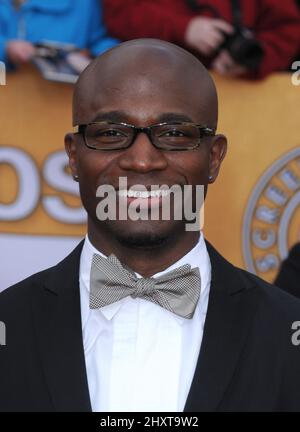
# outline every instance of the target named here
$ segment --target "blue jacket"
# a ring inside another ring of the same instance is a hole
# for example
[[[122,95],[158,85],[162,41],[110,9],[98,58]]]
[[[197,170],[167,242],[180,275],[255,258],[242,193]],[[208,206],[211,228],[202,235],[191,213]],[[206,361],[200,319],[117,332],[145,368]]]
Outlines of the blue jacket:
[[[82,49],[89,49],[92,55],[98,55],[118,43],[118,40],[108,36],[103,21],[100,0],[28,0],[23,4],[19,10],[15,10],[11,0],[0,0],[0,60],[7,61],[5,45],[9,39],[21,39],[29,41],[33,43],[40,42],[44,40],[73,44]]]

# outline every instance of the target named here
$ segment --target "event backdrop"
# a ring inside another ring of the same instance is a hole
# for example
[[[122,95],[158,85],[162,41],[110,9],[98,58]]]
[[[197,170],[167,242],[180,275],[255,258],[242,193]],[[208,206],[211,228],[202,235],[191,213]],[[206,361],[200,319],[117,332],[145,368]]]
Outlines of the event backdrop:
[[[300,239],[300,141],[299,120],[300,86],[293,85],[290,74],[276,74],[261,82],[252,82],[240,80],[226,80],[215,76],[220,104],[218,130],[228,136],[229,148],[218,181],[210,187],[205,207],[205,217],[204,230],[206,238],[226,257],[235,264],[256,273],[267,280],[272,281],[280,263],[293,243]],[[0,86],[0,290],[33,273],[56,263],[70,251],[86,233],[86,215],[80,204],[77,185],[70,176],[63,147],[63,138],[65,133],[72,130],[71,117],[72,86],[44,81],[32,68],[26,68],[8,76],[5,85]]]

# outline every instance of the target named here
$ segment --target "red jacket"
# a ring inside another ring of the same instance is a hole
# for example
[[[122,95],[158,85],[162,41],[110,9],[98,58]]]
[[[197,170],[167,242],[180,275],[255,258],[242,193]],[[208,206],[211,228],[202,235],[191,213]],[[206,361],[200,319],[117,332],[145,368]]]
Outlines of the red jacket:
[[[185,0],[104,0],[104,13],[108,29],[112,35],[124,40],[146,37],[163,39],[177,44],[187,48],[184,43],[185,32],[190,21],[197,13],[190,9]],[[300,13],[297,8],[295,0],[241,0],[241,5],[244,25],[252,29],[257,38],[263,45],[265,52],[265,56],[255,77],[261,78],[274,71],[286,69],[300,48]],[[219,13],[220,17],[232,24],[233,19],[230,0],[205,0],[198,3],[213,5]],[[213,16],[212,12],[202,11],[201,15]],[[210,61],[200,58],[208,67]]]

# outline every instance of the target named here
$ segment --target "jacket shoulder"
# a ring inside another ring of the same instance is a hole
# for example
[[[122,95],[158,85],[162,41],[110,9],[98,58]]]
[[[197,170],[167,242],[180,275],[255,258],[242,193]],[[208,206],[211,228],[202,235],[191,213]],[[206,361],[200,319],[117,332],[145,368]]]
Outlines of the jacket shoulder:
[[[19,296],[28,294],[28,290],[30,290],[34,287],[41,286],[50,274],[55,271],[56,265],[36,273],[19,282],[18,282],[11,286],[0,292],[0,303],[5,299],[14,298]]]
[[[11,305],[15,307],[19,304],[26,304],[29,298],[39,290],[43,289],[46,283],[55,286],[55,282],[65,280],[66,276],[72,269],[76,268],[77,272],[79,272],[79,264],[80,256],[83,244],[83,240],[71,253],[60,262],[53,266],[34,274],[23,280],[9,287],[0,293],[0,311],[2,312]]]
[[[299,320],[300,318],[300,299],[286,292],[274,285],[262,279],[254,274],[240,268],[234,267],[239,274],[241,278],[247,281],[248,285],[258,292],[258,296],[259,296],[264,307],[272,310],[278,314],[282,316],[284,315],[289,318],[296,315]]]
[[[294,317],[300,318],[300,299],[267,282],[254,274],[235,266],[229,262],[206,240],[206,244],[212,267],[212,278],[216,279],[218,285],[230,293],[234,293],[242,291],[248,291],[249,299],[255,296],[258,303],[265,312],[270,312],[269,316],[277,317],[278,313],[283,320],[285,315],[290,321]]]

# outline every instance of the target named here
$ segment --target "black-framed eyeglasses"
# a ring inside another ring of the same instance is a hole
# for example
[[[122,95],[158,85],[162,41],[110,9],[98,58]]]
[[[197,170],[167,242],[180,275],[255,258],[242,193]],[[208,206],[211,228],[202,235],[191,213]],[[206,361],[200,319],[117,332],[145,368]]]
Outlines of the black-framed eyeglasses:
[[[145,133],[153,145],[158,149],[168,151],[182,151],[193,150],[199,147],[202,141],[205,136],[211,136],[215,134],[215,129],[202,125],[197,124],[190,122],[184,122],[160,123],[151,125],[147,127],[137,127],[133,125],[124,123],[118,123],[107,121],[93,122],[87,124],[82,124],[75,127],[75,132],[83,135],[85,145],[89,148],[102,151],[109,151],[125,149],[129,148],[133,143],[139,133]]]

